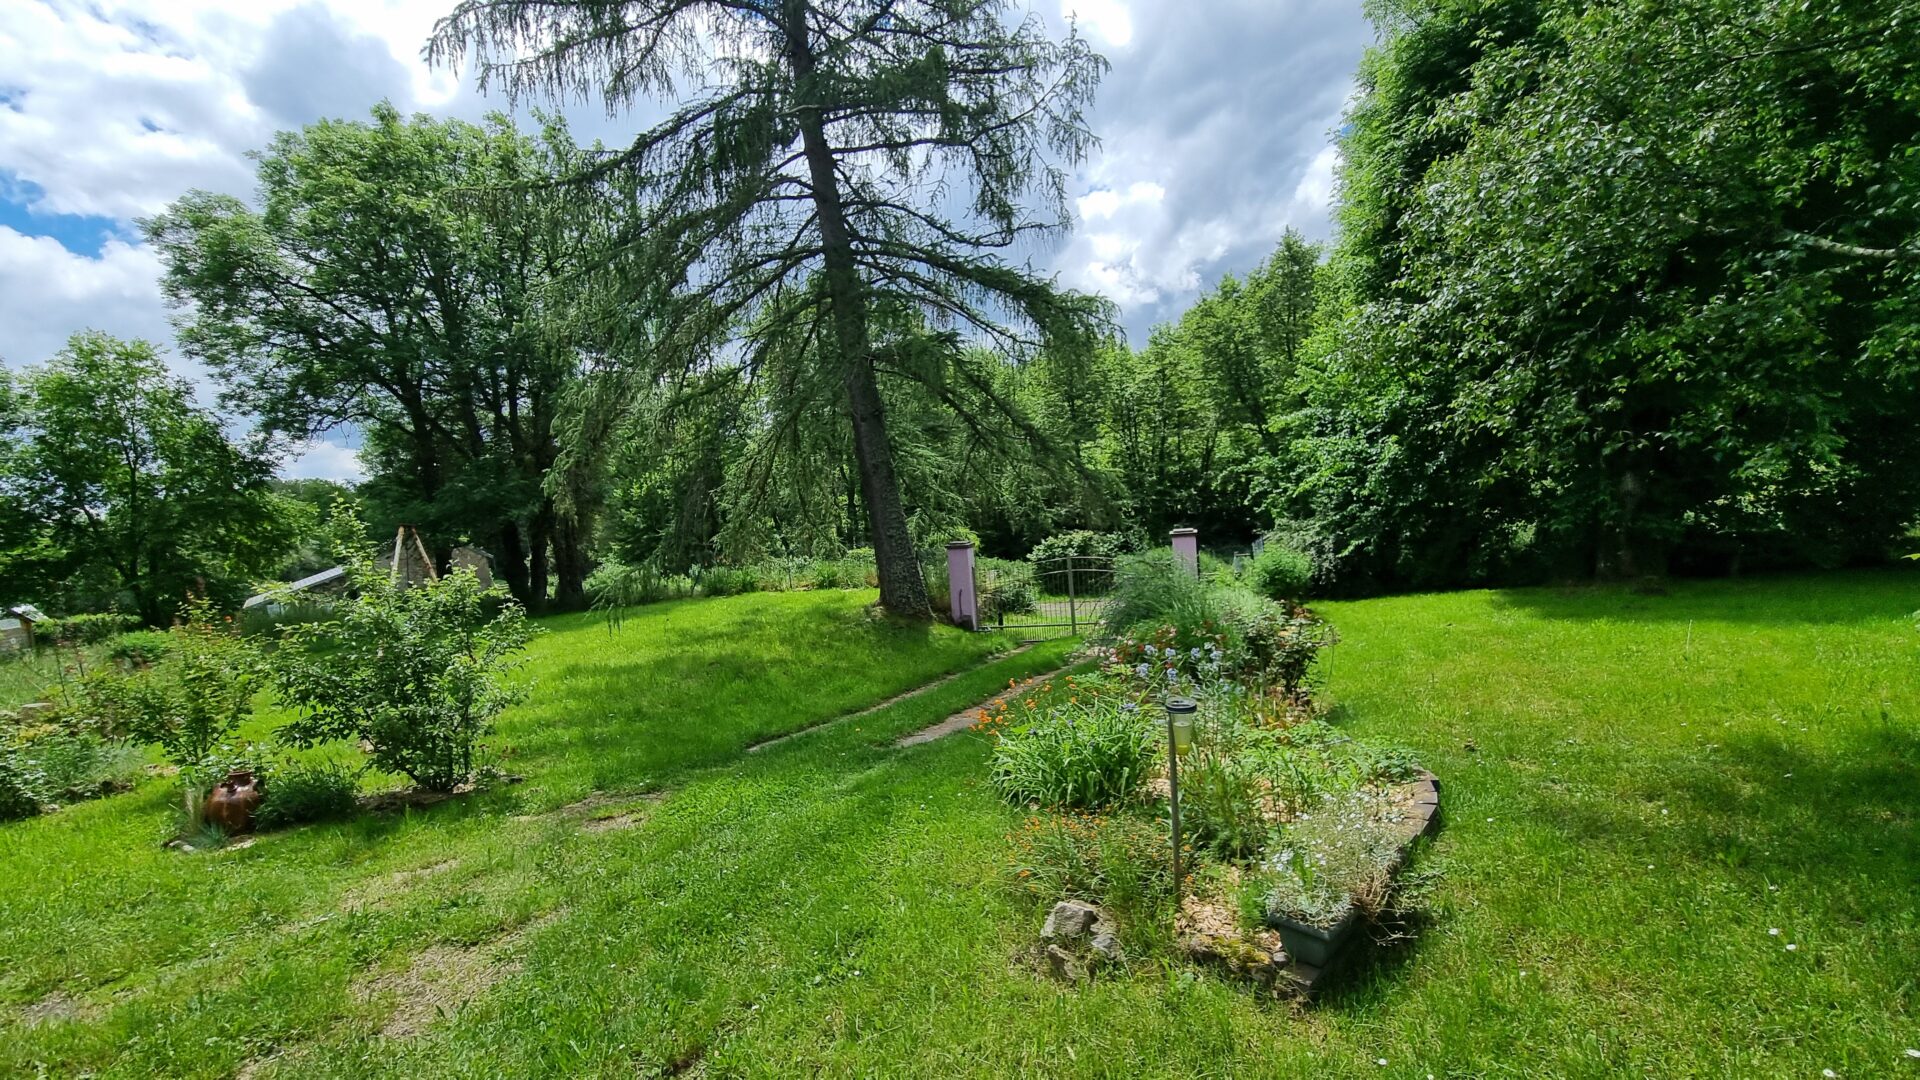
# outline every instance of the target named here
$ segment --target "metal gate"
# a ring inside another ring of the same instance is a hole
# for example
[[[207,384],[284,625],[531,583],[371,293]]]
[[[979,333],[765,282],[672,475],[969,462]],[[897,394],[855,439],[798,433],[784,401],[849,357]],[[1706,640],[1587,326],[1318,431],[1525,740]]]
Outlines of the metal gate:
[[[1089,556],[1064,556],[1037,564],[1002,562],[978,572],[979,622],[982,630],[1019,630],[1061,628],[1072,634],[1090,631],[1102,620],[1114,587],[1114,559]]]

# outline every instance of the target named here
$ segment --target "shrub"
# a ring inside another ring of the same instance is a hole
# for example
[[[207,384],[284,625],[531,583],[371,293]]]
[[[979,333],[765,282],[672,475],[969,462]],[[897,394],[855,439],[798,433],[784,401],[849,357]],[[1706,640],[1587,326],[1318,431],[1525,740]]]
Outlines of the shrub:
[[[1153,728],[1136,704],[1102,698],[1084,705],[1074,701],[1055,705],[1009,731],[997,742],[991,766],[991,781],[1004,797],[1015,803],[1033,802],[1048,807],[1096,808],[1109,805],[1133,793],[1144,781],[1153,763]]]
[[[36,629],[37,636],[45,640],[65,645],[96,644],[103,642],[123,632],[135,629],[141,623],[137,617],[115,612],[81,614],[43,621]]]
[[[299,824],[339,819],[353,815],[357,807],[358,771],[343,763],[331,762],[297,763],[274,767],[268,771],[263,800],[256,819],[262,829],[282,828]]]
[[[123,634],[113,640],[108,649],[109,658],[128,667],[139,668],[149,667],[157,663],[167,655],[174,643],[172,635],[166,631],[138,630]]]
[[[521,609],[498,587],[483,590],[473,572],[462,570],[410,587],[397,583],[364,552],[343,547],[355,596],[339,605],[340,620],[328,626],[291,626],[273,657],[273,677],[283,699],[300,712],[280,733],[293,746],[309,746],[339,738],[365,740],[376,768],[405,775],[427,791],[449,791],[475,775],[475,750],[498,714],[525,692],[505,685],[504,677],[533,633]]]
[[[1116,911],[1139,910],[1171,898],[1170,837],[1161,823],[1126,814],[1107,815],[1067,814],[1030,817],[1015,835],[1009,864],[1019,885],[1045,902],[1065,897],[1087,900]]]
[[[1322,651],[1337,642],[1337,636],[1326,622],[1304,607],[1267,602],[1228,610],[1226,616],[1233,645],[1226,666],[1226,675],[1251,685],[1276,688],[1289,695],[1301,694]]]
[[[1139,626],[1172,624],[1184,628],[1196,628],[1208,621],[1218,622],[1223,610],[1219,597],[1225,591],[1197,579],[1182,565],[1177,563],[1170,552],[1162,551],[1125,558],[1117,562],[1113,591],[1107,602],[1103,635],[1110,641]]]
[[[72,799],[90,798],[130,787],[133,778],[140,773],[143,762],[139,751],[123,743],[110,742],[91,733],[56,730],[39,735],[21,745],[16,753],[17,758],[40,775],[44,792],[57,798]]]
[[[172,631],[163,662],[117,679],[102,674],[83,689],[98,725],[118,725],[123,717],[130,737],[158,744],[182,772],[188,821],[199,821],[199,798],[219,770],[214,753],[252,712],[252,699],[260,683],[260,657],[253,645],[237,633],[230,619],[216,617],[208,600],[192,599],[181,610],[186,620]]]
[[[1047,564],[1070,556],[1115,559],[1127,553],[1133,546],[1131,538],[1119,533],[1105,533],[1086,530],[1074,530],[1047,537],[1034,546],[1028,556],[1028,562],[1043,569]]]
[[[1035,608],[1038,596],[1038,585],[1034,567],[1025,563],[993,558],[980,558],[976,564],[982,585],[979,601],[981,620],[988,621],[1002,615],[1030,614]]]
[[[1304,596],[1312,581],[1314,568],[1310,557],[1306,553],[1270,539],[1255,557],[1247,574],[1247,582],[1255,591],[1272,600],[1298,600]]]
[[[759,575],[752,569],[721,566],[714,566],[701,571],[698,580],[699,589],[705,595],[711,597],[721,597],[737,595],[758,591],[760,584]]]
[[[36,816],[42,812],[50,797],[45,778],[38,770],[11,750],[0,748],[0,822]]]
[[[594,610],[603,612],[611,622],[618,622],[618,612],[624,609],[693,595],[695,586],[691,579],[677,575],[664,575],[651,565],[636,565],[607,561],[590,573],[583,584]]]

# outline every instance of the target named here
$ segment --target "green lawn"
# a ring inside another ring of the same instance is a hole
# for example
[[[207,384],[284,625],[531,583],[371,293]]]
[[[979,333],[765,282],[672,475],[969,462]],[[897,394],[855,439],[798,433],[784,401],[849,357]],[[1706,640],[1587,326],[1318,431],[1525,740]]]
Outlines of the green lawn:
[[[160,784],[0,832],[0,1073],[259,1075],[686,1075],[1747,1076],[1920,1076],[1920,989],[1920,643],[1906,614],[1920,607],[1920,576],[1888,572],[1677,585],[1664,597],[1611,590],[1484,592],[1323,605],[1342,634],[1326,691],[1352,731],[1413,745],[1443,781],[1446,825],[1423,866],[1440,874],[1415,942],[1371,953],[1306,1012],[1263,1002],[1214,977],[1143,961],[1129,975],[1066,991],[1019,966],[1041,913],[1001,884],[1006,832],[1019,818],[983,785],[986,745],[971,734],[901,752],[890,741],[1065,655],[1063,641],[989,664],[931,693],[750,756],[740,749],[979,662],[992,637],[890,627],[862,613],[863,594],[753,596],[643,608],[612,635],[594,619],[554,620],[534,649],[534,695],[504,723],[507,765],[527,783],[424,812],[270,835],[244,850],[186,856],[160,850],[169,794]],[[594,789],[634,796],[565,811]]]

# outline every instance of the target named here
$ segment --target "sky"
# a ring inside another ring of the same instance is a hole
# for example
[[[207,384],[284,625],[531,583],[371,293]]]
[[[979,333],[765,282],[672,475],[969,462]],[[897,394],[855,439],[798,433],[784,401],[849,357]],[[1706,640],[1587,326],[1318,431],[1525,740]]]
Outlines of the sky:
[[[136,223],[194,187],[249,198],[255,189],[249,155],[276,132],[327,117],[363,118],[375,103],[474,120],[511,107],[502,96],[481,96],[468,73],[428,67],[420,50],[449,0],[0,0],[0,358],[13,367],[45,361],[76,331],[89,328],[163,344],[174,367],[210,393],[201,370],[177,353],[154,254],[140,241]],[[1205,288],[1264,259],[1288,226],[1325,240],[1337,158],[1331,144],[1362,52],[1374,38],[1356,0],[1026,0],[1036,14],[1058,25],[1071,18],[1112,64],[1089,120],[1101,143],[1072,178],[1074,230],[1029,257],[1067,286],[1103,294],[1118,303],[1130,340],[1142,346],[1154,324],[1173,319]],[[282,465],[284,475],[355,479],[361,474],[350,433],[319,439]],[[580,140],[624,144],[646,125],[647,114],[607,115],[597,102],[559,102]],[[557,103],[526,101],[518,115]]]

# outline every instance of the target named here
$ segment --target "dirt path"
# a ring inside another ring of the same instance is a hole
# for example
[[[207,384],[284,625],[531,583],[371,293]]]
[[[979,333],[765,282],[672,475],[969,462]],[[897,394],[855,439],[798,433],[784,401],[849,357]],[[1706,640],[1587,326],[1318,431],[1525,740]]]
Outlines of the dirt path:
[[[938,688],[983,667],[1022,654],[1035,646],[1036,642],[1025,642],[1009,652],[993,656],[981,664],[954,672],[928,683],[901,693],[874,705],[750,745],[747,749],[747,753],[756,753],[819,730],[874,713]]]
[[[1009,688],[999,691],[980,703],[956,713],[939,723],[903,737],[895,742],[896,749],[926,744],[967,729],[979,718],[979,713],[985,706],[1006,696],[1016,694],[1069,672],[1079,665],[1081,661],[1076,661],[1049,672],[1033,676]]]

